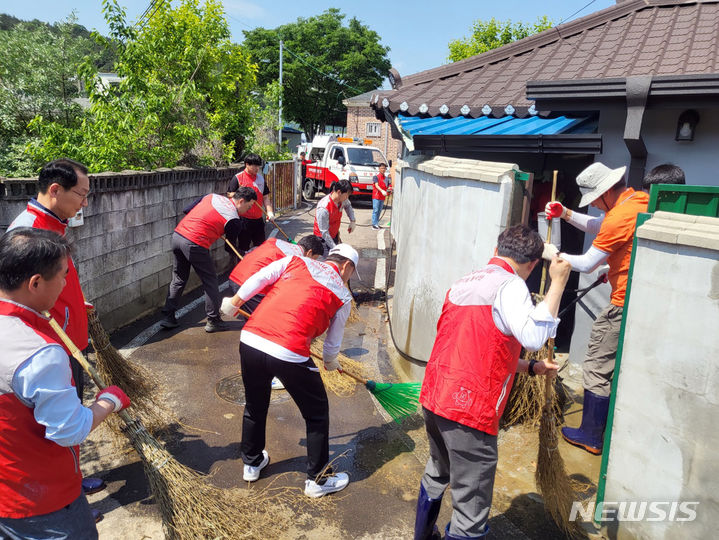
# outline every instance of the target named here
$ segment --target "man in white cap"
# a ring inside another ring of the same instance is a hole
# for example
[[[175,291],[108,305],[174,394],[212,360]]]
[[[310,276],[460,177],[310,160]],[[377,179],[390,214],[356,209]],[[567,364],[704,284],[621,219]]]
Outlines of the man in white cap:
[[[587,273],[605,263],[609,265],[608,277],[612,290],[610,304],[602,311],[593,324],[583,369],[584,402],[582,422],[579,428],[562,427],[562,434],[566,441],[596,455],[601,454],[603,445],[603,435],[607,419],[612,379],[621,323],[637,214],[647,210],[649,197],[647,193],[626,187],[624,175],[627,167],[612,169],[597,161],[580,173],[576,180],[582,195],[579,207],[590,205],[605,213],[604,219],[572,211],[553,200],[546,206],[552,208],[551,217],[561,217],[574,226],[586,232],[597,233],[592,245],[583,255],[558,254],[561,258],[569,262],[574,270]],[[551,257],[557,254],[557,248],[551,244],[545,244],[545,256]]]
[[[247,279],[231,301],[236,308],[262,290],[267,290],[265,297],[243,327],[240,339],[241,370],[246,400],[242,429],[241,454],[244,464],[243,480],[252,482],[259,478],[261,470],[269,464],[269,456],[265,448],[265,430],[273,376],[280,380],[300,410],[306,424],[308,461],[304,495],[318,497],[344,489],[349,483],[348,474],[329,471],[329,413],[328,400],[318,368],[310,356],[310,342],[327,330],[323,351],[324,368],[331,371],[340,368],[337,358],[343,337],[345,325],[351,310],[351,294],[346,285],[358,264],[358,252],[348,244],[338,244],[331,250],[325,262],[298,256],[289,256],[271,263]]]

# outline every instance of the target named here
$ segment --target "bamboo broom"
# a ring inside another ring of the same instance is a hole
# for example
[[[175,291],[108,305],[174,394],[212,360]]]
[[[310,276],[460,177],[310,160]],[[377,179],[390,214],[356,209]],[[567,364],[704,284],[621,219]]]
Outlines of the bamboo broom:
[[[566,472],[564,462],[558,448],[558,424],[556,412],[556,393],[554,389],[554,379],[545,375],[544,388],[544,404],[540,421],[537,466],[535,474],[535,479],[538,489],[544,500],[545,508],[558,526],[570,537],[580,536],[582,530],[578,521],[568,521],[572,504],[576,499],[576,495]],[[549,263],[545,262],[543,266],[540,287],[540,295],[545,295],[546,280]],[[554,348],[554,338],[549,338],[547,346],[547,359],[553,362]],[[558,170],[553,172],[552,201],[556,199],[556,189]],[[547,243],[551,243],[551,220],[548,226]]]
[[[133,420],[128,411],[124,410],[117,414],[126,425],[125,433],[142,460],[152,493],[160,509],[163,525],[168,539],[175,540],[255,538],[275,538],[280,537],[288,520],[282,516],[293,514],[284,504],[284,496],[278,492],[272,496],[265,491],[250,491],[246,496],[233,496],[232,492],[220,489],[208,483],[206,477],[179,463],[145,428],[139,420]],[[57,323],[47,311],[42,314],[47,317],[52,328],[100,389],[107,387],[101,376],[89,363]]]

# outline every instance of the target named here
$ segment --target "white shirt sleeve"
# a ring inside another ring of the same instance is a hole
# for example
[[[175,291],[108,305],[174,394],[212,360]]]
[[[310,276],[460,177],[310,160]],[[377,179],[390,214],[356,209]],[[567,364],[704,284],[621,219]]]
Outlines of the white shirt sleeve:
[[[583,231],[594,235],[598,234],[605,215],[597,216],[593,216],[586,214],[576,212],[572,210],[572,212],[568,222],[577,228]]]
[[[356,221],[356,220],[353,208],[349,200],[349,199],[345,201],[344,200],[343,207],[344,211],[347,213],[349,220],[353,222]]]
[[[318,206],[316,210],[315,219],[317,220],[317,224],[318,228],[321,233],[323,239],[330,249],[335,247],[335,243],[333,239],[329,233],[329,211],[325,208]]]
[[[512,335],[529,351],[539,350],[550,337],[555,337],[559,319],[554,318],[549,311],[545,303],[541,302],[534,307],[525,281],[517,279],[512,279],[502,286],[498,292],[492,307],[493,320],[498,329],[505,335]]]
[[[340,350],[346,323],[350,314],[351,308],[351,302],[347,302],[339,309],[331,319],[329,327],[326,334],[323,350],[323,359],[330,362],[336,358]]]
[[[609,255],[609,254],[592,246],[582,255],[571,255],[563,253],[559,253],[559,257],[569,262],[573,270],[584,273],[589,273],[605,262]]]
[[[18,367],[12,381],[12,389],[20,400],[28,406],[33,407],[33,413],[36,421],[45,427],[45,437],[61,446],[68,447],[80,444],[89,434],[92,426],[93,415],[91,410],[83,406],[79,399],[75,388],[71,383],[71,372],[67,353],[58,345],[50,345],[41,349]]]
[[[280,277],[287,267],[293,256],[288,256],[273,262],[261,269],[246,280],[240,288],[237,293],[243,301],[247,301],[264,288],[276,282]]]

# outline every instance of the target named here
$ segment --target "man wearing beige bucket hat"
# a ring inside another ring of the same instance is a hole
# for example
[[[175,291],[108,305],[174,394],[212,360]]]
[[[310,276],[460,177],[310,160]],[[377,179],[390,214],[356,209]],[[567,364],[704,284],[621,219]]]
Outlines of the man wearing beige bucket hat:
[[[558,256],[571,264],[574,271],[591,272],[605,262],[609,265],[608,276],[612,291],[609,305],[602,311],[593,324],[583,369],[584,403],[582,420],[579,428],[562,428],[562,436],[570,443],[598,455],[602,452],[604,430],[607,419],[612,379],[621,323],[637,214],[647,210],[649,195],[626,186],[624,176],[627,167],[612,169],[597,161],[588,167],[578,175],[576,180],[581,193],[580,207],[590,205],[605,213],[603,219],[575,212],[565,208],[555,200],[546,205],[549,210],[548,217],[561,217],[574,226],[583,231],[596,234],[591,247],[583,255],[570,255],[562,253]],[[557,248],[550,244],[545,244],[545,256],[550,257],[557,254]]]

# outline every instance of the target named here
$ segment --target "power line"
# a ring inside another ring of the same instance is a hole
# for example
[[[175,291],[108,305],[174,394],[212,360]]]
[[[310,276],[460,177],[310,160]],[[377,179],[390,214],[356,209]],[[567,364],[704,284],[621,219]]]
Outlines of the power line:
[[[158,0],[151,0],[150,3],[143,13],[139,16],[134,26],[137,26],[143,19],[152,8],[156,2]]]
[[[139,30],[143,30],[145,27],[150,21],[155,14],[164,3],[165,0],[155,0],[154,5],[155,3],[155,8],[148,16]]]
[[[591,0],[591,1],[581,8],[573,13],[569,16],[561,20],[558,24],[559,25],[570,19],[597,1],[595,0]]]

